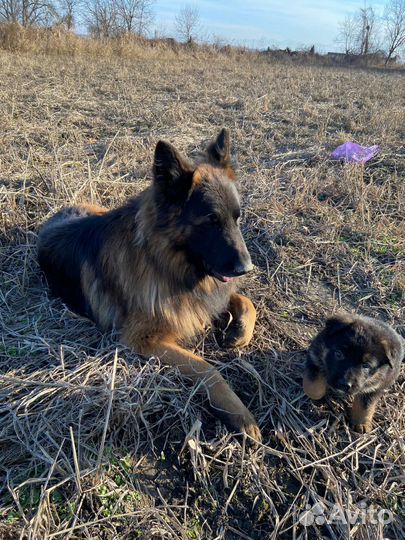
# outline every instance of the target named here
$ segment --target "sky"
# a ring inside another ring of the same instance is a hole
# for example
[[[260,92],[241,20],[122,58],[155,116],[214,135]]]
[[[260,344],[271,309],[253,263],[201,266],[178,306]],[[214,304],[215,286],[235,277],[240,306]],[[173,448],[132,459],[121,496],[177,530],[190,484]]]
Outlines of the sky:
[[[378,13],[382,12],[385,1],[376,0],[369,2],[362,0],[251,0],[199,0],[188,2],[172,0],[156,0],[154,5],[155,21],[153,28],[161,35],[175,37],[175,17],[185,5],[197,6],[199,12],[203,37],[219,36],[229,43],[261,48],[271,47],[282,48],[288,47],[292,49],[314,45],[321,52],[340,50],[335,40],[338,30],[338,23],[348,14],[353,13],[366,5],[371,5]]]

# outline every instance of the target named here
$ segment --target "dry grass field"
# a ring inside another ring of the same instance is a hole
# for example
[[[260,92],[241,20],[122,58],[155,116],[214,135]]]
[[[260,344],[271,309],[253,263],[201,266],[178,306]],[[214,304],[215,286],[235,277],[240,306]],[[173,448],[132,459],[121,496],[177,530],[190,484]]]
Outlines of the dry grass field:
[[[64,56],[0,51],[0,325],[0,539],[95,539],[245,540],[268,539],[403,539],[405,535],[405,373],[381,402],[372,434],[358,436],[348,428],[344,404],[330,399],[317,407],[302,394],[301,375],[305,349],[327,315],[341,308],[384,319],[405,336],[405,255],[404,236],[405,180],[405,72],[356,70],[274,63],[262,57],[199,51],[176,51],[148,49],[132,57]],[[49,297],[36,262],[36,234],[41,223],[64,204],[88,201],[113,207],[140,191],[149,183],[154,144],[162,137],[192,157],[224,126],[230,128],[237,156],[244,212],[243,229],[256,269],[241,286],[258,307],[258,321],[254,339],[248,349],[230,353],[221,350],[210,332],[195,344],[196,350],[218,366],[259,421],[265,442],[257,448],[232,435],[206,411],[203,396],[195,395],[172,370],[161,366],[158,358],[142,359],[118,343],[115,336],[103,335],[88,321],[75,316],[59,301]],[[378,520],[356,519],[304,526],[301,512],[316,505],[326,513],[337,503],[347,516],[362,504],[391,512],[392,522],[384,527]],[[349,138],[361,144],[381,144],[382,152],[365,167],[345,165],[327,159],[332,149]]]

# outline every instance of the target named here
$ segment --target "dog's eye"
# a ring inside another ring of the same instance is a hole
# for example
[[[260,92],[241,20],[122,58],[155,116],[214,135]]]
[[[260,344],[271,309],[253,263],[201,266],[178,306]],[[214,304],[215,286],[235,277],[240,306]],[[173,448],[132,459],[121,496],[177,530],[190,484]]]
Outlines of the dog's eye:
[[[209,216],[209,220],[211,224],[219,224],[220,222],[219,217],[215,214],[210,214]]]
[[[342,351],[340,350],[336,350],[334,354],[336,360],[342,360],[344,359],[344,355]]]
[[[363,370],[367,370],[371,369],[371,364],[369,363],[363,363],[361,367],[362,367]]]

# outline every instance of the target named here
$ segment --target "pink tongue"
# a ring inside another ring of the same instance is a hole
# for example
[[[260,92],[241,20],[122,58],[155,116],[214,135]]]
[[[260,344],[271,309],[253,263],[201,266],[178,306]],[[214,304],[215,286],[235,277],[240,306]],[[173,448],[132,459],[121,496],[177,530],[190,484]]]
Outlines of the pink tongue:
[[[231,277],[222,276],[223,281],[226,282],[230,282],[234,279]]]

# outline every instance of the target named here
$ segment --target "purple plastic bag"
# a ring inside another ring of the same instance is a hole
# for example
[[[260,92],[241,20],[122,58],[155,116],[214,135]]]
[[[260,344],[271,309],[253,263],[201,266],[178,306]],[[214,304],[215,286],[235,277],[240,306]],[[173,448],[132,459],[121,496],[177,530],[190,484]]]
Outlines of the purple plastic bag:
[[[365,163],[371,159],[380,152],[380,148],[377,144],[370,147],[365,147],[352,142],[346,142],[338,147],[332,152],[331,157],[337,160],[342,160],[346,162]]]

